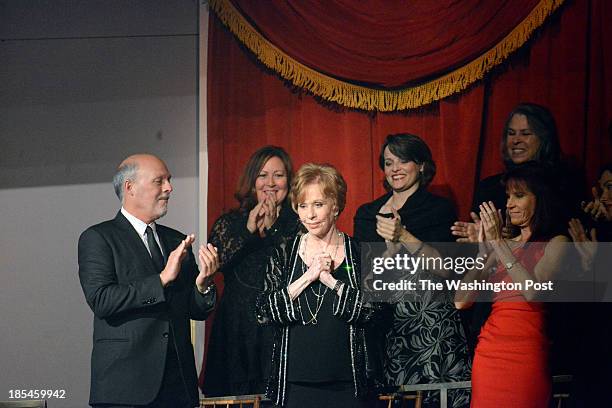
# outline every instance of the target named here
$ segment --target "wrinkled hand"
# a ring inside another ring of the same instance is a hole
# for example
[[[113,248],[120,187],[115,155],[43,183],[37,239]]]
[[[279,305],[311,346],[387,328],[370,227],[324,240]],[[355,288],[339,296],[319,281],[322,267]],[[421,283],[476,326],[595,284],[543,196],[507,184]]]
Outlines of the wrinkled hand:
[[[376,226],[376,230],[379,235],[386,240],[393,242],[398,242],[404,230],[404,228],[401,222],[401,218],[397,211],[392,208],[393,218],[386,218],[379,215],[376,216],[377,222]]]
[[[336,279],[332,276],[333,270],[330,266],[330,270],[322,270],[318,278],[321,283],[331,288],[335,285]]]
[[[166,287],[169,283],[175,281],[180,272],[182,260],[185,258],[188,249],[195,240],[195,234],[191,234],[186,236],[177,247],[177,248],[170,253],[165,267],[160,274],[160,278],[163,286]]]
[[[330,255],[326,253],[319,253],[314,256],[312,261],[305,275],[310,283],[314,282],[320,279],[321,273],[330,273],[331,270],[332,260]]]
[[[493,240],[497,240],[502,238],[502,229],[503,225],[501,213],[501,210],[496,209],[492,201],[487,202],[483,202],[480,206],[480,217],[482,221],[483,225],[485,240],[489,241]]]
[[[198,257],[200,261],[200,272],[196,278],[196,285],[199,291],[202,292],[207,288],[210,283],[210,279],[219,268],[219,258],[217,249],[212,244],[208,244],[205,246],[201,244],[198,253]]]
[[[593,200],[587,203],[583,201],[581,204],[582,210],[592,218],[595,220],[605,219],[609,219],[610,215],[608,213],[606,206],[602,203],[597,189],[593,186],[592,191]]]
[[[569,226],[568,231],[574,243],[575,248],[580,254],[584,266],[592,264],[597,248],[596,241],[597,243],[596,230],[594,227],[590,231],[590,238],[587,234],[580,220],[573,218],[568,223]]]
[[[451,231],[452,235],[459,237],[456,241],[459,242],[471,242],[473,243],[478,242],[478,232],[481,225],[481,221],[478,215],[474,212],[470,212],[470,216],[474,222],[470,222],[456,221],[451,227]]]

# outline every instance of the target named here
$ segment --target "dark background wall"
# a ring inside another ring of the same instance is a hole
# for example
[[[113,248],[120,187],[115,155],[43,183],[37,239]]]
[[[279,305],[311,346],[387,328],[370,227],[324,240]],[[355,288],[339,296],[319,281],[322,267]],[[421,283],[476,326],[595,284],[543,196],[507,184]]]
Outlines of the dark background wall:
[[[197,232],[198,155],[197,130],[197,90],[198,2],[194,0],[0,0],[0,361],[0,401],[9,399],[10,389],[66,389],[67,400],[49,400],[49,407],[87,407],[92,329],[92,313],[86,304],[78,281],[76,244],[80,233],[90,225],[113,217],[120,205],[110,183],[115,168],[122,158],[134,152],[146,151],[157,154],[166,160],[173,175],[174,189],[169,212],[162,222],[187,232]]]

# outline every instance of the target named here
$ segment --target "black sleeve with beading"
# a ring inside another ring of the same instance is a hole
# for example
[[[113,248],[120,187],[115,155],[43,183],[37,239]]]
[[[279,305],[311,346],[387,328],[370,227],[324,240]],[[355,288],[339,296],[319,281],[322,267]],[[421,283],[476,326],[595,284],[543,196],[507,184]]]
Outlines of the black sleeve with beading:
[[[284,326],[299,322],[298,304],[291,299],[288,290],[288,270],[289,266],[287,260],[287,246],[276,246],[272,250],[266,267],[265,282],[265,289],[258,297],[256,303],[256,309],[257,319],[260,324],[275,324]]]

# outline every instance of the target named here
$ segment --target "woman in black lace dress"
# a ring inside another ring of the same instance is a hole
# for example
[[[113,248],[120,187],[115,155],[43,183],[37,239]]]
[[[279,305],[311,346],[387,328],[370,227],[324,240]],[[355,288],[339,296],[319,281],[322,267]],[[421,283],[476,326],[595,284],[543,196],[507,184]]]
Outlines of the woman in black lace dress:
[[[272,335],[270,329],[258,325],[253,311],[257,294],[263,290],[265,267],[269,258],[268,249],[281,244],[289,237],[294,237],[299,227],[298,219],[288,203],[287,196],[292,176],[292,164],[289,156],[281,147],[267,146],[256,151],[249,160],[239,182],[238,190],[235,195],[240,204],[239,208],[222,215],[214,224],[208,241],[219,249],[220,271],[224,276],[225,287],[214,321],[208,349],[203,390],[206,396],[237,395],[263,393],[268,376],[271,357]]]
[[[436,168],[429,148],[423,140],[412,134],[397,134],[388,136],[381,150],[379,164],[385,175],[385,183],[388,193],[372,202],[361,205],[354,218],[354,237],[362,243],[387,241],[388,256],[406,250],[415,256],[439,256],[438,250],[427,243],[451,242],[450,226],[455,218],[454,208],[450,201],[426,191],[435,174]],[[426,292],[419,300],[389,304],[391,317],[385,334],[376,337],[376,333],[369,333],[368,344],[370,350],[382,348],[382,361],[385,381],[389,385],[464,381],[470,379],[470,369],[466,339],[459,314],[454,308],[451,298],[446,301],[431,298],[431,293]],[[466,407],[470,398],[466,390],[449,391],[449,407]],[[442,280],[450,277],[424,271],[406,277],[413,280],[423,279]],[[423,407],[439,406],[439,392],[426,392]]]

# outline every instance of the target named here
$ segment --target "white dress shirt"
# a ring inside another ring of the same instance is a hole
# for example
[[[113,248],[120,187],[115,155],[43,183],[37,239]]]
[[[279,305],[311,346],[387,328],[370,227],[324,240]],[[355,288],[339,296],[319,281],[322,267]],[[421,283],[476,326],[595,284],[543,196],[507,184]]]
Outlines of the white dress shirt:
[[[165,254],[158,235],[156,230],[156,226],[155,222],[148,224],[145,223],[141,220],[131,214],[126,210],[122,206],[121,212],[127,219],[136,231],[143,242],[149,253],[151,256],[151,252],[148,246],[146,231],[147,226],[150,226],[153,232],[156,241],[161,251],[164,258],[166,254]]]

